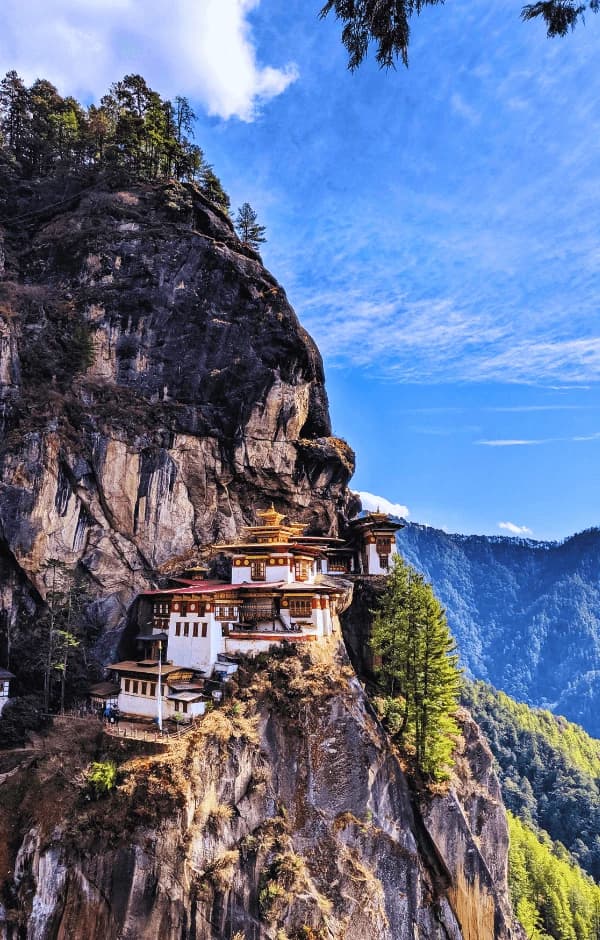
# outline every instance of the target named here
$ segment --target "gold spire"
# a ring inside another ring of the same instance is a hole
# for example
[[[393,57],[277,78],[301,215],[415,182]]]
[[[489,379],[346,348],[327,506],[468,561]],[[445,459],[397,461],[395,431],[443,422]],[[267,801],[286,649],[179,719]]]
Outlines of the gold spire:
[[[285,517],[284,515],[276,511],[272,502],[270,509],[257,511],[256,515],[263,520],[263,525],[270,526],[279,526]]]

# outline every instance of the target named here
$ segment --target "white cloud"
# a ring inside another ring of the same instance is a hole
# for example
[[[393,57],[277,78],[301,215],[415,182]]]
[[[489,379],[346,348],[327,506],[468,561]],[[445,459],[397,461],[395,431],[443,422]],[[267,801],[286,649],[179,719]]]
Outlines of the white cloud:
[[[569,437],[558,437],[538,439],[501,439],[481,440],[474,442],[478,445],[494,447],[533,446],[554,443],[573,443],[595,441],[600,440],[600,432],[595,432],[583,435],[577,435]]]
[[[395,516],[404,517],[408,517],[410,512],[407,506],[392,502],[386,498],[365,491],[361,491],[356,494],[360,497],[364,511],[381,511]]]
[[[515,524],[511,522],[499,522],[498,525],[499,528],[507,531],[514,535],[520,536],[525,535],[533,535],[532,531],[529,527],[525,526],[520,526]]]
[[[494,447],[502,447],[525,446],[539,445],[553,442],[560,439],[547,438],[549,439],[502,439],[482,440],[475,442],[479,445]]]
[[[259,6],[260,0],[172,0],[168,5],[160,0],[47,0],[5,0],[0,11],[0,65],[5,71],[13,67],[29,82],[38,77],[49,78],[64,93],[97,97],[106,91],[110,83],[131,72],[140,72],[154,88],[166,96],[183,94],[202,105],[210,115],[252,121],[262,103],[280,94],[298,77],[297,69],[292,63],[280,68],[259,64],[248,15]]]

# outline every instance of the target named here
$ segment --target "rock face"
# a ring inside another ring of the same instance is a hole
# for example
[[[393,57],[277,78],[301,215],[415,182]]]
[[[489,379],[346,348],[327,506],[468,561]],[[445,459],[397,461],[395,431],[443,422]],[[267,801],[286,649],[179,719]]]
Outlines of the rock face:
[[[353,470],[353,455],[347,444],[332,437],[320,355],[286,300],[285,294],[254,252],[240,244],[229,221],[191,185],[165,184],[118,189],[107,184],[51,181],[39,186],[11,183],[7,177],[0,234],[0,394],[3,436],[0,457],[0,546],[2,606],[13,611],[46,595],[51,577],[49,558],[80,568],[102,601],[101,615],[108,628],[118,623],[134,593],[147,586],[165,561],[189,556],[215,540],[231,537],[272,499],[280,510],[333,534],[347,510],[347,482]]]
[[[522,935],[512,924],[506,889],[506,825],[489,753],[471,722],[465,721],[465,754],[449,794],[429,797],[424,811],[418,804],[341,648],[318,649],[309,660],[282,654],[243,674],[235,708],[211,714],[196,731],[158,756],[136,755],[134,742],[124,754],[112,738],[96,741],[97,756],[111,756],[120,762],[119,788],[97,803],[85,803],[76,775],[90,757],[90,734],[82,746],[63,745],[61,782],[48,753],[29,763],[27,793],[18,774],[5,781],[0,810],[0,861],[4,868],[4,914],[0,913],[0,938],[25,937],[29,940],[72,937],[180,940],[223,938],[349,940],[515,940]]]

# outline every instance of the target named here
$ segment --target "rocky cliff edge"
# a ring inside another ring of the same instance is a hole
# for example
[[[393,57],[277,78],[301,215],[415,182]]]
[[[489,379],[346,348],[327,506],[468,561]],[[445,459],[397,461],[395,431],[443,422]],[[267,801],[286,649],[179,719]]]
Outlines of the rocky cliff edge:
[[[522,936],[512,922],[506,887],[507,827],[489,751],[468,719],[456,777],[445,795],[416,796],[370,707],[341,646],[335,643],[304,656],[287,649],[243,666],[233,701],[163,753],[147,754],[150,745],[120,742],[88,729],[65,734],[67,719],[57,719],[53,742],[17,756],[19,763],[4,779],[0,807],[0,876],[3,882],[0,939],[47,940],[67,937],[180,940],[238,937],[247,940],[462,940],[516,940]],[[115,759],[120,767],[116,789],[99,801],[86,801],[85,770],[92,759]]]
[[[191,184],[168,183],[121,188],[103,181],[51,180],[39,185],[5,178],[3,184],[0,231],[0,584],[2,608],[14,614],[45,596],[52,578],[51,559],[82,571],[89,590],[100,598],[98,616],[108,629],[119,624],[133,595],[148,586],[162,566],[174,558],[193,560],[213,541],[230,538],[269,502],[315,529],[335,534],[349,499],[346,485],[354,467],[354,454],[344,442],[332,437],[320,355],[290,306],[282,288],[264,268],[258,255],[239,242],[228,219]]]

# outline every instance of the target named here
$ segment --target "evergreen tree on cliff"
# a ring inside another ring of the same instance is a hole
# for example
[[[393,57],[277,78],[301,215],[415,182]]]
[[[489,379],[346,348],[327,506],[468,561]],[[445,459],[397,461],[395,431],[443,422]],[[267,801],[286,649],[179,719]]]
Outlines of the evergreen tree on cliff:
[[[266,227],[257,223],[257,214],[247,201],[239,208],[235,222],[236,231],[242,242],[257,251],[260,244],[266,242],[265,233]]]
[[[371,642],[373,652],[381,659],[378,676],[383,697],[378,702],[390,730],[404,746],[414,751],[416,765],[427,774],[442,778],[451,764],[451,756],[458,727],[454,716],[457,708],[461,682],[455,643],[449,630],[443,609],[424,578],[398,557],[395,562],[374,620]]]
[[[195,181],[204,195],[227,214],[229,207],[229,199],[212,167],[205,163],[203,150],[193,142],[195,115],[186,98],[178,95],[173,102],[164,99],[148,85],[142,76],[132,74],[113,84],[98,104],[84,108],[72,97],[63,98],[48,80],[37,80],[28,89],[15,71],[9,71],[0,83],[0,150],[25,178],[46,178],[61,175],[85,175],[86,179],[96,172],[108,172],[118,177],[152,182],[166,180]]]

